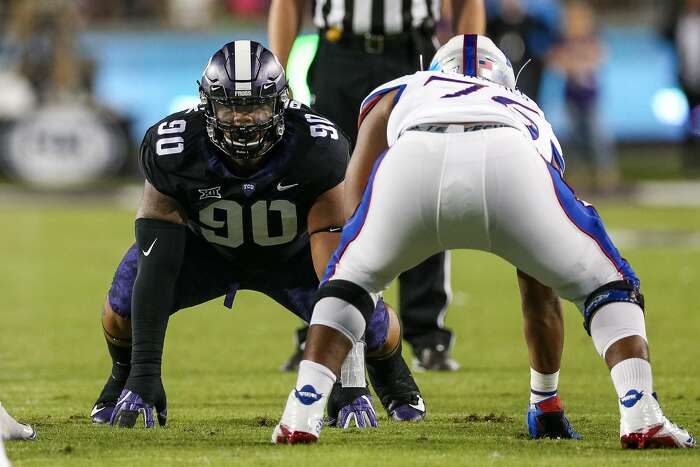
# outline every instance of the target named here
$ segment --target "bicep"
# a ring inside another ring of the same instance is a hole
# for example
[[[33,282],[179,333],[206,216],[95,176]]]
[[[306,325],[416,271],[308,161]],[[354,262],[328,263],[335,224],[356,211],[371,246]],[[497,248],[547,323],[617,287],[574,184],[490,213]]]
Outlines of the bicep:
[[[185,224],[186,218],[183,210],[177,201],[171,197],[159,192],[150,182],[146,181],[142,198],[136,216],[138,218],[146,218],[166,221],[178,224]]]

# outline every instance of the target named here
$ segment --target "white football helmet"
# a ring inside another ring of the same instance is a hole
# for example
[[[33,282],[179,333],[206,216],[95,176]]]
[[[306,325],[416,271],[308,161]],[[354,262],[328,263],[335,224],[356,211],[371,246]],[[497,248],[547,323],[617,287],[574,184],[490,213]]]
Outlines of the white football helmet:
[[[516,81],[511,63],[502,51],[487,36],[473,34],[455,36],[438,49],[430,64],[429,71],[436,71],[457,73],[469,76],[477,76],[511,89],[515,89]]]

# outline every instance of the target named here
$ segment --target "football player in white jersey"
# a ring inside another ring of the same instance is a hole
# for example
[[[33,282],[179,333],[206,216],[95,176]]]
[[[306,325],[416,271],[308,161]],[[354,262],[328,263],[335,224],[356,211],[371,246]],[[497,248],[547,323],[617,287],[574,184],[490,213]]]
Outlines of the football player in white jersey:
[[[558,141],[537,105],[515,89],[514,73],[503,53],[486,36],[456,36],[437,51],[429,70],[400,78],[378,88],[363,102],[358,140],[345,183],[367,182],[361,203],[344,227],[341,243],[330,262],[314,310],[302,365],[295,388],[313,387],[318,394],[327,395],[349,349],[361,338],[378,293],[399,273],[438,251],[459,248],[484,250],[502,257],[517,267],[524,309],[549,306],[542,297],[558,295],[577,304],[595,347],[609,367],[620,410],[620,436],[622,448],[673,447],[694,448],[696,439],[664,416],[653,390],[639,278],[613,245],[595,208],[577,199],[563,179],[564,163]],[[307,404],[296,397],[293,390],[271,441],[278,443],[315,442],[320,434],[326,396]],[[536,350],[527,339],[532,361],[537,361]],[[547,402],[538,408],[546,412]]]

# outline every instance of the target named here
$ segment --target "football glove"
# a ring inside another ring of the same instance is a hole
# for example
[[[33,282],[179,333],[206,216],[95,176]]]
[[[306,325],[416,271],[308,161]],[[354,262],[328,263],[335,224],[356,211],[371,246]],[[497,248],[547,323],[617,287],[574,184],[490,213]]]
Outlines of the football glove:
[[[378,427],[378,422],[369,389],[361,387],[343,388],[338,382],[334,386],[330,396],[327,408],[328,412],[328,426],[340,428],[348,428],[352,427],[363,428],[374,428]]]
[[[139,418],[143,414],[143,428],[154,428],[155,426],[153,413],[156,412],[158,422],[160,426],[165,426],[167,419],[167,405],[164,389],[161,393],[156,404],[147,403],[139,394],[126,388],[122,392],[115,406],[110,419],[110,425],[125,428],[134,428],[137,424]]]

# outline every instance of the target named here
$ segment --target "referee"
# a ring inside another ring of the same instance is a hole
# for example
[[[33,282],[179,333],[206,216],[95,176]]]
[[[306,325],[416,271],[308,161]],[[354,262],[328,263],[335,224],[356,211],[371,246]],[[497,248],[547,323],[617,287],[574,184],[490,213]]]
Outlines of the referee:
[[[420,70],[420,55],[428,64],[437,49],[436,26],[441,17],[442,9],[451,7],[454,33],[485,33],[485,14],[483,0],[454,0],[444,5],[438,0],[311,0],[313,20],[319,35],[318,50],[308,72],[307,79],[312,95],[312,108],[336,123],[355,143],[358,113],[362,100],[377,86],[401,76]],[[399,276],[399,305],[405,338],[413,348],[416,369],[451,371],[459,366],[448,354],[453,340],[452,332],[444,326],[444,317],[451,297],[449,253],[440,253]],[[270,48],[285,68],[294,41],[300,30],[306,0],[272,0],[268,20]],[[298,331],[298,349],[282,369],[294,372],[302,356],[306,327]]]

